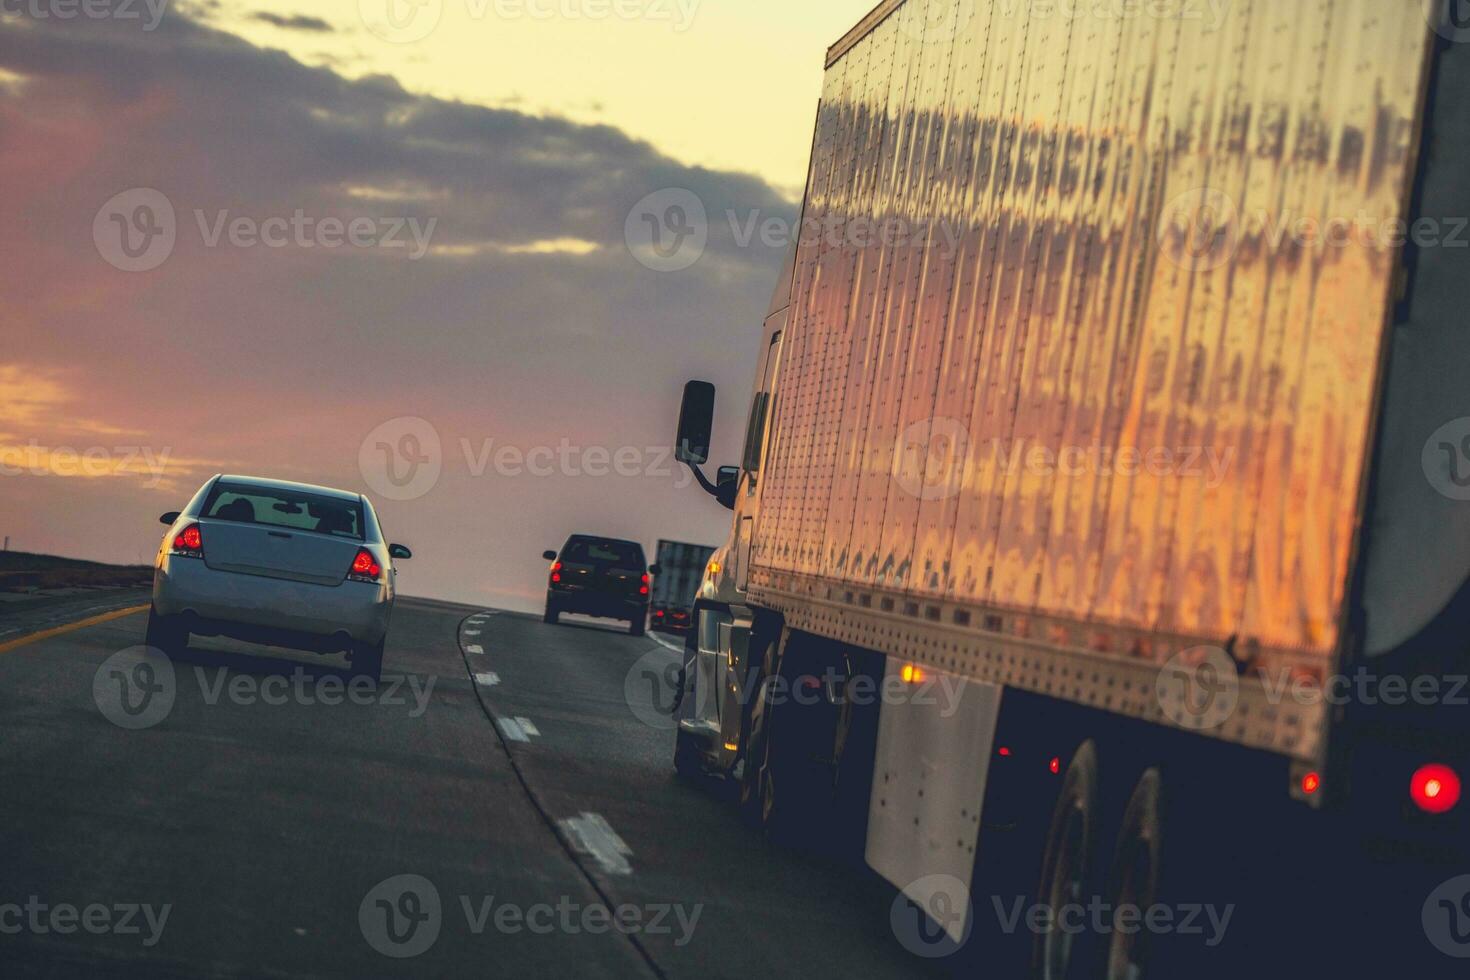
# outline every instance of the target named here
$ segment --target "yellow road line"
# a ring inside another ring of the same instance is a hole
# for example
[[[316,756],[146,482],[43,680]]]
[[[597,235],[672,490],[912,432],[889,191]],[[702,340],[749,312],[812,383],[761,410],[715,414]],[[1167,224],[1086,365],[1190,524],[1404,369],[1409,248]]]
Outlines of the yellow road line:
[[[69,624],[35,633],[0,644],[0,654],[37,642],[136,614],[147,610],[151,607],[147,604],[114,611]]]

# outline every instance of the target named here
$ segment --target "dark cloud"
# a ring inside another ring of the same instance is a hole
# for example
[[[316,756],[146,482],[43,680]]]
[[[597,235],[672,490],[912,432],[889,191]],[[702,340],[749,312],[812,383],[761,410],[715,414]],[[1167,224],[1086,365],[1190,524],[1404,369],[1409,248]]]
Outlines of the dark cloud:
[[[333,32],[334,28],[326,21],[320,18],[302,15],[283,16],[267,12],[258,12],[253,15],[254,20],[266,23],[282,29],[308,32],[323,33]]]
[[[776,249],[738,246],[723,215],[793,217],[793,206],[756,176],[687,167],[617,129],[427,98],[407,91],[390,76],[351,81],[174,14],[149,33],[125,22],[39,22],[0,17],[0,68],[23,77],[21,86],[0,86],[0,252],[0,284],[7,306],[3,361],[63,371],[86,394],[89,416],[107,418],[189,458],[237,460],[234,467],[360,485],[354,469],[362,436],[388,417],[415,414],[433,420],[457,455],[457,440],[619,446],[666,445],[679,387],[699,375],[721,384],[727,456],[736,456],[762,318],[782,257]],[[615,514],[627,534],[710,538],[723,521],[698,494],[658,482],[449,480],[430,500],[390,509],[396,521],[423,525],[433,585],[486,574],[474,555],[453,559],[466,535],[508,546],[531,562],[573,522]],[[434,222],[433,252],[418,262],[385,250],[207,247],[197,224],[217,219],[289,217],[299,211],[309,216]],[[636,263],[623,242],[628,210],[650,191],[684,187],[702,199],[712,220],[708,253],[687,272],[656,273]],[[151,273],[123,274],[101,260],[91,232],[100,205],[135,186],[162,191],[176,210],[179,240],[170,259]],[[543,243],[584,243],[563,252]],[[66,543],[74,554],[100,544]]]

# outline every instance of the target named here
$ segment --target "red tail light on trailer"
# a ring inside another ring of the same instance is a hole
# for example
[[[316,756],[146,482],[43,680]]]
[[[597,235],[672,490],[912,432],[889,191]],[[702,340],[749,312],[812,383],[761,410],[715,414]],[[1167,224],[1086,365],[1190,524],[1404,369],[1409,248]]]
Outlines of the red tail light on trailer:
[[[1461,778],[1451,767],[1440,764],[1428,764],[1417,770],[1412,776],[1410,784],[1410,798],[1419,809],[1430,814],[1446,814],[1458,805],[1462,792]]]

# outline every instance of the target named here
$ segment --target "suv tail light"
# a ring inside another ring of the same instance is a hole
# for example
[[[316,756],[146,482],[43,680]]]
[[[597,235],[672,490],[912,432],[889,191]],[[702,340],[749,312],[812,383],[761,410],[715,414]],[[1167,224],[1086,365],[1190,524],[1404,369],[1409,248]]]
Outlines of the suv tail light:
[[[187,526],[175,537],[172,543],[171,554],[181,557],[202,558],[204,557],[201,527],[196,523]]]
[[[551,566],[551,574],[550,579],[552,583],[560,583],[562,579],[561,578],[560,571],[562,567],[562,563],[558,561]]]
[[[641,576],[641,582],[639,590],[640,595],[650,595],[650,576],[646,573]]]
[[[347,576],[348,581],[364,582],[376,584],[381,582],[382,567],[372,553],[367,548],[360,548],[355,557]]]

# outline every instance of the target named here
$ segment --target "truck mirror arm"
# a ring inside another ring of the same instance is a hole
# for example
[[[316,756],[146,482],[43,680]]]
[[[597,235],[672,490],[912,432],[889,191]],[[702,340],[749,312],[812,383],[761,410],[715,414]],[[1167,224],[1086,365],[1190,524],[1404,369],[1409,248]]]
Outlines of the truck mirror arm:
[[[691,470],[702,488],[719,502],[721,506],[728,510],[734,511],[738,486],[738,480],[726,484],[722,487],[714,484],[709,480],[698,466],[685,460],[685,464]]]

